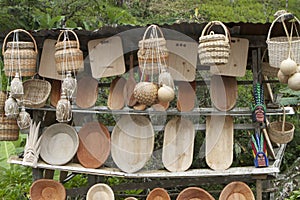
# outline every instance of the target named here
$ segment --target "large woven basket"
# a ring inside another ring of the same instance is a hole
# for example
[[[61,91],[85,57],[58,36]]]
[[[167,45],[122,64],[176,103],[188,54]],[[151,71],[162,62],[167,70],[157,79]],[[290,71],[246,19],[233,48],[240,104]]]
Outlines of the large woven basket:
[[[64,74],[69,71],[75,73],[79,71],[83,70],[84,66],[83,55],[82,51],[80,49],[80,45],[79,40],[75,32],[71,30],[64,30],[59,34],[55,48],[56,50],[55,55],[56,69],[59,74]],[[60,41],[62,35],[68,34],[68,32],[72,33],[74,36],[76,40],[74,41],[66,40]]]
[[[268,50],[269,62],[270,66],[274,67],[279,68],[282,61],[288,58],[290,45],[289,42],[289,37],[290,37],[291,43],[291,58],[298,64],[300,64],[300,39],[299,35],[295,36],[295,37],[289,36],[288,30],[286,28],[284,23],[282,23],[285,29],[286,35],[287,36],[282,36],[270,38],[273,27],[275,23],[289,15],[292,15],[289,13],[285,13],[276,18],[272,23],[269,29],[267,38],[266,42],[268,46]],[[299,20],[295,17],[293,18],[300,24]],[[297,27],[293,21],[292,26],[297,28]]]
[[[163,34],[162,30],[157,26],[156,25],[152,25],[147,28],[145,32],[144,31],[143,39],[138,42],[139,50],[137,54],[138,58],[140,71],[144,74],[149,75],[157,74],[160,73],[160,66],[163,65],[167,65],[168,61],[169,54],[166,45],[166,41]]]
[[[229,35],[228,31],[226,27],[222,22],[218,21],[210,21],[204,28],[199,39],[199,42],[198,51],[200,63],[203,65],[215,65],[226,64],[228,61],[230,53],[230,42]],[[215,25],[220,25],[224,30],[225,34],[216,34],[212,31],[210,31],[208,35],[207,32],[208,31]]]
[[[15,76],[16,71],[17,73],[18,71],[21,76],[32,76],[36,74],[36,66],[37,54],[38,54],[36,42],[32,35],[28,32],[24,30],[20,29],[17,29],[7,34],[3,42],[2,51],[4,62],[4,67],[5,75],[8,76]],[[21,32],[26,34],[31,38],[33,42],[21,41],[17,41],[7,42],[8,37],[13,33],[15,38],[15,34],[19,32]]]
[[[44,80],[36,79],[31,79],[24,81],[23,85],[24,87],[24,93],[23,97],[24,101],[24,105],[28,107],[35,108],[40,108],[44,106],[50,94],[51,90],[51,85],[48,81]]]
[[[3,114],[0,114],[0,141],[13,141],[18,140],[19,136],[19,127],[18,127],[16,119],[12,119],[8,118]]]
[[[285,121],[285,109],[283,109],[284,111],[283,117],[283,121],[279,121],[271,122],[268,126],[268,133],[271,141],[272,141],[275,143],[281,144],[285,144],[289,142],[293,139],[295,127],[292,123],[288,122]]]

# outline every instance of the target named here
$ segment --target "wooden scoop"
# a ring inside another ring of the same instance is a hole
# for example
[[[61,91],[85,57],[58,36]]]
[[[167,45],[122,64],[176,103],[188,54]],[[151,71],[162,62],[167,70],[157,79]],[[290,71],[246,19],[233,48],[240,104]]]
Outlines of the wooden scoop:
[[[234,134],[233,127],[233,118],[230,116],[221,116],[213,115],[206,118],[206,162],[208,166],[212,169],[217,170],[224,170],[230,167],[232,163],[233,159],[233,138]]]
[[[127,80],[122,77],[117,77],[111,82],[110,89],[110,93],[109,93],[107,105],[109,109],[114,110],[119,110],[123,108],[125,104],[124,93],[123,94],[125,84]]]
[[[133,107],[137,102],[137,101],[134,96],[134,90],[136,83],[135,78],[134,80],[133,65],[133,56],[131,53],[130,58],[130,64],[129,77],[127,81],[126,82],[124,89],[125,104],[130,107]]]
[[[177,109],[182,112],[187,112],[193,110],[195,105],[195,101],[196,95],[195,96],[196,83],[195,81],[191,82],[182,81],[178,81],[177,85],[178,87],[177,105]]]
[[[92,77],[88,75],[85,75],[79,79],[77,87],[76,101],[76,105],[81,108],[88,108],[94,106],[96,102],[98,95],[98,81]]]

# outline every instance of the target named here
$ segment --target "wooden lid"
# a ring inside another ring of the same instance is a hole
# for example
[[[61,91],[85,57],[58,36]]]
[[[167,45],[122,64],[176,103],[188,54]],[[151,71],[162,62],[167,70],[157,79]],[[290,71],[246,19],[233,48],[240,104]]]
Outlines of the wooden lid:
[[[65,200],[66,196],[66,191],[63,185],[60,183],[54,180],[48,179],[39,179],[32,184],[30,188],[30,194],[31,200],[42,200],[40,199],[47,200],[54,200],[52,199],[59,200]]]
[[[243,182],[237,181],[233,182],[232,182],[225,186],[220,195],[219,200],[255,200],[254,194],[253,193],[248,185]]]
[[[215,200],[215,198],[213,196],[203,189],[198,187],[188,187],[180,192],[176,200]]]
[[[156,188],[152,190],[148,195],[146,199],[147,200],[171,200],[171,199],[168,193],[165,189],[161,188]]]
[[[113,200],[115,199],[113,191],[107,184],[99,183],[94,185],[88,190],[86,198],[88,200]]]

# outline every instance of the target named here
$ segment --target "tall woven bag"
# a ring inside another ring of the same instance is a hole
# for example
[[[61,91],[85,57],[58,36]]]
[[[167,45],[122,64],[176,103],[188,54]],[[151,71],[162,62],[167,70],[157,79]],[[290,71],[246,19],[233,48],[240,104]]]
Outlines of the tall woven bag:
[[[198,51],[200,63],[203,65],[217,65],[226,64],[228,61],[230,53],[230,37],[228,31],[226,27],[222,22],[218,21],[210,21],[204,28],[199,39],[199,42]],[[224,34],[215,34],[214,31],[210,31],[211,28],[216,25],[218,25],[222,27],[224,31]],[[208,34],[206,33],[209,32]]]
[[[267,38],[266,42],[268,46],[268,50],[269,62],[270,66],[271,66],[275,68],[280,68],[280,65],[282,61],[288,58],[289,52],[289,47],[291,51],[291,58],[298,64],[300,64],[300,38],[298,33],[297,26],[295,23],[296,21],[300,26],[300,21],[294,16],[290,13],[284,13],[276,18],[272,23],[269,29]],[[280,21],[281,20],[283,26],[286,34],[286,36],[282,36],[270,38],[272,30],[276,22]],[[291,17],[289,16],[293,16],[293,20],[291,28],[291,32],[289,35],[289,33],[284,22],[285,19]],[[296,36],[293,36],[293,27],[295,27]],[[291,44],[289,44],[289,39],[290,41]]]
[[[36,66],[38,51],[36,42],[32,35],[28,32],[22,29],[17,29],[8,33],[3,41],[2,52],[4,63],[4,71],[6,76],[15,76],[15,72],[19,72],[20,76],[34,76],[36,73]],[[30,37],[32,41],[33,42],[23,41],[18,41],[18,33],[24,33]],[[12,33],[13,35],[13,41],[9,42],[7,42],[7,40]]]
[[[11,119],[5,116],[4,113],[1,113],[0,116],[0,141],[13,141],[18,140],[19,136],[19,128],[17,124],[17,120],[15,119]]]
[[[71,72],[75,73],[79,71],[83,70],[84,66],[83,56],[83,52],[80,49],[80,45],[79,40],[75,32],[71,30],[63,30],[59,35],[55,47],[55,51],[56,49],[55,55],[56,69],[59,74],[64,74],[67,72]],[[69,34],[69,32],[75,37],[75,41],[73,40],[69,40],[68,32]],[[60,41],[62,36],[64,36],[63,40],[61,41]]]

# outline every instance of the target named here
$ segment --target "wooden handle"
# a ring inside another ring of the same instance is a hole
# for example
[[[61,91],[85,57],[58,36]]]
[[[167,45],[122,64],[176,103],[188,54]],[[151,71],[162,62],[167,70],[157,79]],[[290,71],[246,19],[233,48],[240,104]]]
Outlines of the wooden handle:
[[[61,31],[58,37],[57,42],[59,42],[62,35],[62,34],[66,33],[67,35],[67,32],[71,32],[75,37],[77,45],[77,49],[80,49],[80,45],[79,40],[76,33],[72,30],[61,30]]]

